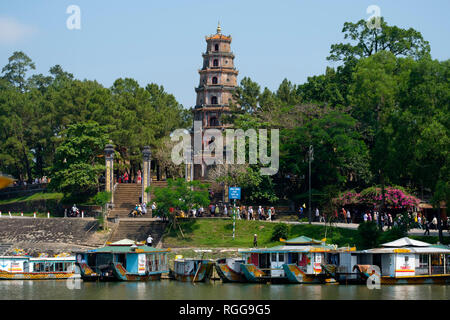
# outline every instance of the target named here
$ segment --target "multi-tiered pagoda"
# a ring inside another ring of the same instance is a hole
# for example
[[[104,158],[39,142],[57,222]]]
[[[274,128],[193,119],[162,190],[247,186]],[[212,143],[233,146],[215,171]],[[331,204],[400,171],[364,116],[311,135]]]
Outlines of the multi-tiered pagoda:
[[[199,70],[200,78],[199,86],[195,89],[197,94],[196,105],[194,111],[194,120],[202,121],[203,129],[214,128],[223,128],[227,126],[221,120],[222,115],[229,112],[229,105],[232,99],[233,92],[236,88],[238,71],[234,68],[234,55],[231,51],[230,45],[232,40],[231,36],[222,35],[220,24],[217,29],[217,33],[206,37],[207,47],[206,51],[203,55],[203,68]]]
[[[224,129],[228,125],[222,121],[223,116],[231,111],[229,106],[233,99],[233,94],[237,86],[237,78],[238,72],[234,66],[234,55],[231,51],[230,45],[232,40],[231,36],[226,36],[221,33],[220,23],[217,28],[217,33],[206,37],[207,46],[206,51],[203,55],[203,68],[199,70],[200,78],[199,86],[195,89],[197,94],[196,104],[194,110],[194,120],[202,122],[202,130],[211,129]],[[207,175],[208,167],[203,163],[194,166],[192,174],[194,179],[204,179]],[[203,144],[202,148],[206,147]]]

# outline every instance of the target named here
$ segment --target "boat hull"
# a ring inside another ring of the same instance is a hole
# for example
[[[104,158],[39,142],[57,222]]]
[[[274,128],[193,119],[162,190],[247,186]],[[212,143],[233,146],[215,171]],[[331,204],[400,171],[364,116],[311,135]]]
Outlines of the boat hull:
[[[70,272],[16,272],[0,271],[0,280],[58,280],[63,279],[76,278],[80,275]]]
[[[334,283],[337,281],[331,277],[330,277],[325,274],[321,274],[315,275],[307,274],[303,271],[295,264],[284,264],[283,267],[286,276],[290,283],[309,284],[319,284]]]
[[[117,280],[120,281],[153,281],[160,280],[162,272],[158,272],[143,274],[135,274],[127,272],[125,268],[120,264],[114,264],[113,267],[113,273]]]
[[[244,274],[240,273],[237,272],[232,269],[226,264],[217,264],[215,265],[217,273],[224,283],[225,282],[229,283],[234,282],[239,282],[237,283],[247,282],[246,278],[245,278]]]
[[[407,285],[416,284],[450,284],[450,274],[438,274],[434,275],[425,275],[403,276],[396,277],[388,276],[380,276],[380,284],[385,285],[394,285],[409,284]],[[361,277],[360,283],[366,284],[368,279],[372,275],[364,271],[366,270],[362,266],[356,265],[354,269],[358,271]]]
[[[241,269],[244,275],[248,282],[255,283],[279,283],[281,284],[286,283],[290,283],[287,277],[273,277],[265,275],[265,273],[253,264],[241,264]]]

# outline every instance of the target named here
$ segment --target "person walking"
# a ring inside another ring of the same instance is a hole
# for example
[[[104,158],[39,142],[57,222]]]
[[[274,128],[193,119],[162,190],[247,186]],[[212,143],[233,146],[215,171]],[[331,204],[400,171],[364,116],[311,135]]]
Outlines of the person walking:
[[[368,220],[368,214],[365,212],[363,216],[364,223],[365,222],[369,221]]]
[[[320,209],[316,208],[315,213],[315,221],[319,222],[321,220],[319,218],[320,214],[319,210]]]
[[[254,234],[253,247],[257,247],[257,234]]]
[[[424,216],[424,224],[425,230],[424,235],[430,235],[430,232],[428,220],[427,222]]]
[[[147,242],[147,246],[150,246],[151,248],[153,239],[150,234],[149,235],[146,241]]]
[[[143,204],[142,202],[142,211],[144,215],[147,213],[147,209],[145,201]]]
[[[348,208],[347,213],[347,224],[350,224],[352,221],[350,210]]]
[[[303,208],[304,207],[300,206],[299,211],[299,219],[302,219],[303,215]]]
[[[270,221],[271,221],[272,215],[272,211],[270,207],[268,210],[268,216],[267,220]]]
[[[224,211],[223,209],[224,213],[224,216],[227,217],[228,215],[228,210],[227,205],[224,205]]]
[[[438,224],[436,216],[434,216],[431,223],[433,228],[434,229],[438,229]]]
[[[261,220],[262,218],[262,208],[260,205],[258,208],[258,220]]]
[[[141,184],[142,180],[142,175],[140,170],[138,170],[137,177],[137,183],[140,184]]]
[[[252,206],[249,206],[248,211],[248,219],[250,220],[254,220],[253,217],[253,210]]]
[[[215,208],[215,215],[218,216],[219,216],[220,211],[219,208],[218,204]]]

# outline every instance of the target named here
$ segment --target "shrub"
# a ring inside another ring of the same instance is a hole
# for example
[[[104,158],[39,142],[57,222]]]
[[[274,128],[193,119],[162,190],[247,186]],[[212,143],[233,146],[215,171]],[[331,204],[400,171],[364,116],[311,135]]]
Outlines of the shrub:
[[[365,222],[360,224],[357,230],[358,234],[357,235],[360,247],[363,249],[372,248],[377,246],[378,242],[381,232],[376,223],[372,221],[368,221],[370,222]]]
[[[407,233],[404,228],[398,227],[393,227],[393,228],[382,233],[379,238],[379,243],[384,243],[393,241],[401,238],[407,236]]]
[[[271,242],[272,241],[279,241],[280,238],[287,239],[289,235],[289,227],[287,224],[279,223],[277,224],[276,224],[272,232]]]

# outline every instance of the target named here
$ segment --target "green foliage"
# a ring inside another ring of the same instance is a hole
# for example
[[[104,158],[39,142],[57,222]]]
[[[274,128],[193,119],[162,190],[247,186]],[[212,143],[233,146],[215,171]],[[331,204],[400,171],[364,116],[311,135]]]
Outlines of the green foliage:
[[[104,192],[99,192],[94,196],[93,201],[95,204],[103,207],[105,205],[111,200],[112,194],[111,192],[103,191]]]
[[[378,240],[378,244],[381,244],[393,241],[407,236],[407,233],[404,228],[396,226],[392,228],[381,233],[379,238]]]
[[[287,239],[289,235],[289,225],[282,223],[277,223],[274,228],[272,232],[272,235],[271,240],[274,241],[279,241],[280,238],[285,239]]]
[[[88,196],[94,193],[98,186],[98,182],[99,176],[104,172],[105,167],[99,156],[103,154],[104,147],[108,141],[106,133],[107,128],[99,125],[96,122],[90,121],[83,123],[79,123],[74,125],[70,125],[64,133],[65,137],[62,143],[56,150],[54,163],[51,172],[51,180],[50,187],[54,190],[62,191],[66,197],[71,197]]]
[[[172,220],[179,209],[185,212],[193,208],[207,207],[209,203],[208,185],[197,181],[193,181],[187,182],[181,178],[175,179],[168,179],[167,182],[168,183],[167,187],[161,188],[153,188],[154,196],[153,201],[156,203],[157,207],[155,214],[160,217],[167,217]],[[171,215],[170,210],[172,207],[174,211]],[[150,189],[147,187],[146,192]]]
[[[358,227],[357,231],[358,237],[358,241],[361,247],[361,249],[373,248],[377,246],[381,232],[376,223],[372,221],[368,222],[361,223]]]
[[[334,61],[348,61],[354,59],[359,59],[363,57],[367,57],[382,51],[388,51],[397,56],[411,56],[417,58],[423,57],[429,54],[430,50],[429,43],[423,39],[421,33],[411,28],[406,30],[395,26],[388,26],[383,17],[380,17],[380,28],[369,28],[367,21],[363,19],[355,23],[345,22],[342,31],[344,34],[344,38],[353,41],[354,45],[350,43],[345,43],[333,44],[331,47],[330,56],[326,59]]]

